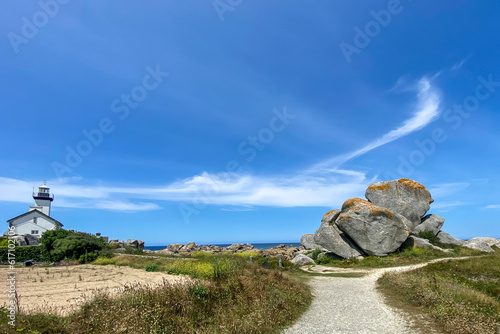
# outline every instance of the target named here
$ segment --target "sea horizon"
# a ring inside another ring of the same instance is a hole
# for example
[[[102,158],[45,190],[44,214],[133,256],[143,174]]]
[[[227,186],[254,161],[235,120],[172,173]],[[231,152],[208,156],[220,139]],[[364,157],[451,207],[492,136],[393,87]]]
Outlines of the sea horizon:
[[[255,243],[247,242],[255,247],[253,248],[260,249],[268,249],[279,245],[294,246],[298,247],[301,245],[300,242],[290,242],[268,243]],[[153,245],[149,246],[147,245],[143,248],[147,250],[153,250],[151,251],[166,249],[168,245],[153,246]],[[209,245],[224,247],[230,246],[231,245],[236,243],[207,243],[205,244],[200,244],[200,246]],[[247,244],[247,243],[239,242],[243,244]]]

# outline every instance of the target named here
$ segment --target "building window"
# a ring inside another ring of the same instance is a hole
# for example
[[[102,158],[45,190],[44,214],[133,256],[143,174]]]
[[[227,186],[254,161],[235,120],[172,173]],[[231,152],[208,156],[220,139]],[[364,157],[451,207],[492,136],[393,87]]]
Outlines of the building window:
[[[33,222],[34,220],[34,224],[37,224],[37,218],[39,217],[34,217]]]
[[[37,230],[32,230],[31,233],[32,235],[36,235],[40,232]]]

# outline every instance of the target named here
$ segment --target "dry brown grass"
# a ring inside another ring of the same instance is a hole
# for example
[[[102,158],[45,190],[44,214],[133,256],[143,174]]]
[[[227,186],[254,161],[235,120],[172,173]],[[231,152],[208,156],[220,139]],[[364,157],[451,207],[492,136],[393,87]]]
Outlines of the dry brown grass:
[[[234,269],[227,274],[216,276],[209,280],[192,280],[179,284],[171,284],[167,282],[158,287],[145,286],[138,284],[128,286],[119,296],[112,296],[107,293],[101,293],[86,302],[82,308],[73,315],[62,317],[45,314],[31,315],[19,314],[16,320],[16,327],[26,333],[156,333],[277,333],[297,319],[308,307],[313,298],[307,285],[276,270],[267,270],[255,264],[248,263],[240,257],[234,257]],[[0,333],[17,333],[6,324],[4,315],[0,313]],[[164,263],[159,262],[153,265],[161,268]],[[224,263],[220,257],[216,263]],[[224,261],[231,260],[225,256]],[[105,269],[110,266],[101,266]]]
[[[168,275],[161,272],[149,272],[128,267],[87,265],[78,265],[51,267],[38,266],[16,268],[16,288],[19,298],[19,305],[22,312],[31,314],[38,313],[51,313],[57,315],[68,315],[75,311],[87,300],[97,292],[104,291],[114,295],[121,292],[125,286],[137,283],[158,286],[165,280],[176,282],[188,280],[185,276]],[[5,307],[9,300],[7,294],[0,294],[0,306]],[[1,266],[0,273],[6,277],[8,266]]]

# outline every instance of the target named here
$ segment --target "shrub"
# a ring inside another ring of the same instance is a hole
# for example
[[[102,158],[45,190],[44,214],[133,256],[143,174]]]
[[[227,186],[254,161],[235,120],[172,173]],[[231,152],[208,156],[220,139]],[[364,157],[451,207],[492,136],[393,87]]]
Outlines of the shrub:
[[[0,242],[0,247],[7,247],[8,245],[8,238],[3,238]]]
[[[68,236],[71,232],[67,230],[61,229],[57,229],[59,230],[54,230],[46,231],[43,233],[40,241],[46,248],[49,252],[53,250],[54,249],[53,245],[56,240],[64,238]]]
[[[31,245],[29,246],[16,246],[14,251],[16,264],[17,263],[23,262],[28,260],[32,260],[36,262],[45,262],[50,261],[50,257],[48,251],[44,245]],[[8,262],[8,247],[0,247],[0,261],[4,262]]]
[[[145,269],[146,271],[151,272],[155,272],[159,271],[158,266],[154,265],[149,265],[151,266],[147,266]]]
[[[433,233],[435,232],[430,231],[426,231],[424,232],[420,232],[419,235],[420,238],[426,239],[432,244],[438,243],[439,241],[438,237]]]
[[[208,292],[209,294],[208,289],[201,285],[195,285],[197,286],[193,286],[189,287],[189,292],[195,299],[204,303],[206,303],[207,302]]]
[[[229,257],[215,256],[212,261],[213,273],[213,278],[218,279],[232,274],[238,267],[238,266],[234,260],[234,258]]]
[[[130,246],[125,246],[125,251],[122,253],[136,255],[140,255],[144,253],[143,251],[144,250],[140,248],[128,247]]]
[[[316,249],[312,251],[311,258],[316,261],[318,256],[318,255],[322,253],[322,250],[320,248],[316,248]]]
[[[77,260],[81,263],[91,262],[97,259],[101,253],[102,250],[108,250],[109,246],[101,239],[91,235],[81,232],[76,232],[64,230],[44,231],[40,242],[45,246],[50,256],[50,260],[55,261],[60,261],[64,259],[68,259]]]

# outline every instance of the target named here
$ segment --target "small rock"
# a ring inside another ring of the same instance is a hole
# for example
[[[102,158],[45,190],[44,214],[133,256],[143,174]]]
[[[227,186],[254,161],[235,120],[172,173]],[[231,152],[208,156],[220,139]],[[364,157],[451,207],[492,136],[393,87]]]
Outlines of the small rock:
[[[302,254],[299,254],[295,256],[295,257],[291,262],[295,265],[301,266],[311,264],[315,264],[314,260],[313,260],[307,256]]]

